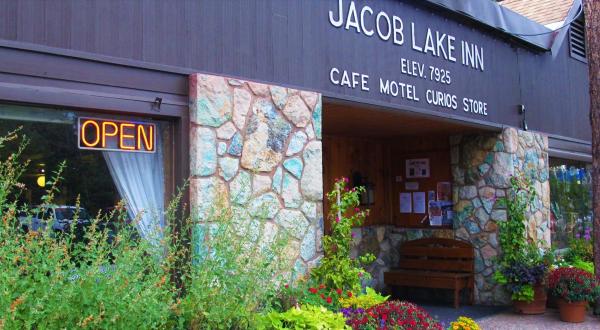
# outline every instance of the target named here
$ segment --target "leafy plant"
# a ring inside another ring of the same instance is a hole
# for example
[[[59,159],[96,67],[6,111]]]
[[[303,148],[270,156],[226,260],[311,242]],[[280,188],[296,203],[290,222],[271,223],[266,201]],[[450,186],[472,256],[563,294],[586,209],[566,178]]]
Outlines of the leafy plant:
[[[210,217],[201,222],[180,216],[185,211],[181,201],[183,189],[170,201],[165,213],[166,223],[180,225],[179,234],[173,232],[170,226],[163,229],[156,228],[157,239],[141,240],[134,225],[126,221],[122,202],[111,214],[98,214],[80,238],[73,229],[60,236],[49,230],[24,232],[20,227],[19,214],[31,215],[38,211],[18,203],[19,196],[26,187],[18,181],[28,163],[18,158],[28,142],[15,134],[0,139],[0,149],[8,143],[22,142],[8,158],[0,162],[0,282],[0,329],[50,329],[69,328],[118,329],[235,329],[254,328],[255,317],[259,313],[270,310],[274,301],[274,281],[281,280],[275,275],[290,267],[285,251],[288,236],[282,232],[269,240],[254,239],[251,230],[261,230],[254,221],[241,221],[233,210],[220,204],[216,205]],[[58,168],[48,182],[49,186],[41,202],[42,208],[52,205],[54,197],[59,190],[64,165]],[[120,230],[109,240],[109,233],[102,229],[101,223],[117,219]],[[198,234],[194,262],[190,263],[192,252],[192,242],[187,234],[193,230]]]
[[[535,246],[529,246],[528,251],[531,251],[521,259],[501,267],[494,275],[494,279],[499,283],[505,285],[512,295],[512,300],[525,301],[533,301],[534,297],[534,286],[543,283],[546,277],[548,269],[548,265],[543,259],[539,252],[535,252]]]
[[[593,247],[592,240],[590,239],[588,233],[588,239],[584,238],[577,238],[569,240],[569,246],[567,251],[564,257],[566,261],[571,262],[578,260],[590,262],[593,262]]]
[[[479,330],[481,329],[479,325],[472,319],[468,317],[462,316],[461,316],[455,321],[451,322],[450,326],[447,330]]]
[[[325,284],[314,285],[314,282],[310,280],[305,280],[297,281],[294,286],[285,285],[278,295],[280,303],[277,307],[281,311],[286,310],[294,306],[302,305],[321,306],[335,312],[339,311],[340,305],[340,301],[343,296],[352,296],[352,292],[339,289],[328,288]]]
[[[364,294],[354,295],[349,295],[348,297],[344,297],[340,299],[340,303],[342,307],[348,308],[349,307],[357,309],[359,308],[366,309],[383,303],[388,300],[389,296],[383,296],[373,289],[368,286]]]
[[[193,265],[184,278],[186,294],[181,300],[180,309],[187,329],[211,329],[254,328],[256,313],[271,310],[277,293],[275,282],[284,280],[279,274],[289,269],[291,262],[284,253],[290,238],[284,231],[279,232],[273,237],[264,233],[265,227],[258,226],[254,220],[240,221],[235,211],[224,206],[225,201],[219,201],[206,219],[194,221],[194,241],[195,247]]]
[[[595,273],[594,264],[591,262],[579,260],[575,260],[572,264],[573,267],[583,270],[592,274],[594,274]]]
[[[543,283],[546,277],[549,265],[552,264],[552,252],[543,253],[536,244],[528,242],[526,235],[526,214],[536,195],[530,179],[523,176],[511,178],[511,189],[509,195],[500,201],[507,207],[507,220],[498,222],[500,243],[502,250],[499,267],[494,274],[495,281],[506,286],[510,293],[513,300],[530,302],[534,300],[534,286]]]
[[[442,330],[441,324],[429,315],[426,311],[414,304],[403,301],[387,301],[382,304],[374,306],[366,310],[360,309],[352,311],[344,311],[347,319],[346,323],[354,329],[407,329]]]
[[[274,311],[260,317],[257,325],[257,329],[345,329],[351,329],[345,323],[344,316],[340,313],[335,313],[321,306],[303,305],[299,307],[294,307],[284,312],[276,312]]]
[[[549,288],[554,295],[563,299],[569,302],[578,302],[585,301],[590,302],[595,300],[600,294],[600,288],[593,274],[577,268],[566,267],[562,267],[552,271],[549,277]]]
[[[312,269],[311,276],[318,282],[331,287],[357,292],[361,291],[361,280],[370,278],[370,274],[363,267],[376,259],[372,254],[366,254],[355,259],[350,257],[350,253],[352,238],[352,227],[361,225],[369,212],[359,209],[360,199],[360,194],[364,192],[364,187],[347,188],[348,178],[342,178],[335,182],[333,190],[326,195],[331,205],[328,217],[331,223],[331,234],[323,237],[324,256],[318,266]]]
[[[0,163],[0,208],[1,213],[0,230],[0,292],[0,324],[7,329],[106,328],[124,329],[139,328],[168,328],[174,326],[172,310],[174,298],[179,294],[170,274],[179,253],[175,245],[171,245],[173,253],[168,253],[163,257],[149,241],[136,239],[133,226],[124,226],[111,241],[106,231],[100,229],[100,222],[109,218],[119,218],[114,214],[99,214],[82,236],[78,237],[75,230],[68,231],[61,235],[49,230],[23,232],[16,212],[32,216],[33,210],[18,203],[19,195],[27,188],[18,180],[29,162],[20,160],[20,156],[28,141],[14,136],[8,139],[0,139],[0,148],[8,142],[21,141],[15,152]],[[51,205],[58,190],[64,166],[64,162],[53,174],[42,201],[42,205]],[[168,207],[175,208],[180,200],[180,194]],[[165,236],[171,235],[167,229]]]
[[[524,176],[514,176],[510,178],[511,188],[508,196],[499,201],[506,206],[507,212],[507,221],[498,221],[499,233],[499,241],[502,252],[502,264],[508,264],[520,260],[525,252],[527,243],[526,236],[526,213],[537,194],[530,179]]]

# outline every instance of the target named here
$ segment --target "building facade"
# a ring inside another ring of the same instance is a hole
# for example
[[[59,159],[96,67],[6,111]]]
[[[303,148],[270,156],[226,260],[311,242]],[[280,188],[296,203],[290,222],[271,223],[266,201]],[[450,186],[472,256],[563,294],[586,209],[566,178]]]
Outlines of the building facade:
[[[382,273],[399,265],[396,252],[404,241],[422,237],[448,237],[469,241],[475,247],[476,302],[492,305],[506,300],[506,294],[493,281],[494,259],[499,253],[497,222],[506,220],[506,210],[496,201],[507,194],[511,175],[530,175],[538,194],[529,218],[528,237],[552,244],[549,171],[552,158],[589,163],[591,147],[587,66],[569,24],[581,16],[581,4],[575,0],[565,19],[565,26],[554,31],[490,1],[428,0],[332,1],[89,1],[32,2],[16,0],[0,2],[0,89],[2,128],[8,130],[22,123],[42,140],[54,131],[64,132],[64,145],[80,150],[82,118],[93,118],[99,126],[95,135],[103,145],[73,155],[83,163],[107,162],[96,170],[114,185],[104,204],[95,203],[101,196],[88,186],[90,209],[103,209],[120,197],[128,201],[132,215],[147,207],[164,208],[164,203],[186,178],[190,178],[189,198],[192,216],[202,219],[219,200],[230,206],[239,221],[252,224],[260,239],[283,229],[291,235],[294,260],[289,273],[300,275],[316,264],[322,254],[320,239],[328,229],[326,216],[329,205],[323,196],[337,177],[349,177],[352,184],[368,187],[362,205],[372,211],[364,226],[355,229],[354,253],[373,252],[378,258],[369,269],[374,277],[370,285],[383,289]],[[156,124],[156,150],[151,153],[130,153],[137,147],[129,123]],[[443,223],[434,222],[430,209],[437,204],[448,208]],[[38,150],[39,168],[49,167],[49,156]],[[104,138],[117,144],[116,151],[104,146]],[[73,196],[64,195],[65,203],[70,203]]]

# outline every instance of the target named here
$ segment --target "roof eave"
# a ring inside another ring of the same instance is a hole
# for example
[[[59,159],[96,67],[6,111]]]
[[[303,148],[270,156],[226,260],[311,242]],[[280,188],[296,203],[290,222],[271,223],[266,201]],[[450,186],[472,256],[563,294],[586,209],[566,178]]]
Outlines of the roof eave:
[[[456,0],[426,0],[427,2],[444,9],[458,14],[487,27],[496,30],[502,34],[538,49],[548,51],[552,47],[553,39],[552,30],[513,11],[500,5],[493,1],[484,1],[476,0],[472,1]]]

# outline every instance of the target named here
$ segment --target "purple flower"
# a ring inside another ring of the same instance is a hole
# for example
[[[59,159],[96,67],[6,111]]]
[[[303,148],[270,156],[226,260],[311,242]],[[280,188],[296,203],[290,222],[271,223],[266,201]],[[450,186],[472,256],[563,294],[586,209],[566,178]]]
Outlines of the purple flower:
[[[353,238],[356,236],[354,232],[352,232],[351,235],[352,239]]]
[[[584,237],[585,240],[587,241],[591,240],[591,237],[589,233],[587,231]]]

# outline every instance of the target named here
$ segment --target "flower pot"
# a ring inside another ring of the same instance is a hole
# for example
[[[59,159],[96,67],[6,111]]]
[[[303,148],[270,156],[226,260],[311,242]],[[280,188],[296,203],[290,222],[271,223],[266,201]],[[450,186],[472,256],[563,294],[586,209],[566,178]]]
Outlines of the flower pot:
[[[544,285],[535,285],[534,288],[534,300],[531,302],[513,300],[513,308],[516,313],[533,315],[534,314],[542,314],[546,312],[546,306],[547,296]]]
[[[586,301],[576,302],[569,302],[561,298],[559,304],[559,309],[560,319],[565,322],[576,323],[580,323],[585,321],[586,317],[586,311],[587,303]]]

